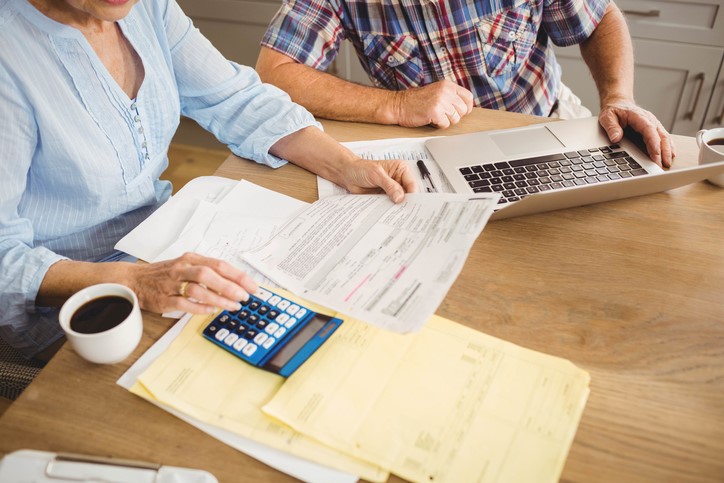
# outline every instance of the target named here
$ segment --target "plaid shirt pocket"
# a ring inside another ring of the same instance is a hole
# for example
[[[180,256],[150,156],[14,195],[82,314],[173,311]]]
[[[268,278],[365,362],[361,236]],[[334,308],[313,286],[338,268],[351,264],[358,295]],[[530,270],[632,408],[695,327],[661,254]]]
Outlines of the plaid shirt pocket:
[[[519,6],[502,11],[482,20],[477,27],[478,34],[483,45],[483,55],[488,75],[492,77],[507,77],[517,72],[528,57],[536,39],[537,32],[532,28],[530,7],[526,2]]]
[[[367,60],[368,71],[378,84],[384,87],[398,90],[420,86],[423,76],[422,62],[419,57],[419,48],[417,43],[411,35],[395,35],[365,34],[363,38],[364,55]]]

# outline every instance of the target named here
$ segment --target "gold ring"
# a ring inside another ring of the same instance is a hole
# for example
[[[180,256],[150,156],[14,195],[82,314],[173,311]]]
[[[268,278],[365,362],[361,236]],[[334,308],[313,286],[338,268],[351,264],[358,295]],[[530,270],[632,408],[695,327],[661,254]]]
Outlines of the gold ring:
[[[187,297],[186,290],[188,286],[189,282],[187,281],[183,281],[181,284],[179,291],[179,295],[183,297]]]

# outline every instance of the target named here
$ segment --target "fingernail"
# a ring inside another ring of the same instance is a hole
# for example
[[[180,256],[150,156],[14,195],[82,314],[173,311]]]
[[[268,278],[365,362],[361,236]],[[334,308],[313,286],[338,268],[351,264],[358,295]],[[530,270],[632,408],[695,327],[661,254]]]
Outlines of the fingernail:
[[[226,310],[233,311],[237,311],[241,310],[241,304],[239,303],[229,303],[229,308]]]
[[[246,301],[247,300],[249,296],[247,292],[240,290],[235,293],[235,298],[238,300],[242,301]]]

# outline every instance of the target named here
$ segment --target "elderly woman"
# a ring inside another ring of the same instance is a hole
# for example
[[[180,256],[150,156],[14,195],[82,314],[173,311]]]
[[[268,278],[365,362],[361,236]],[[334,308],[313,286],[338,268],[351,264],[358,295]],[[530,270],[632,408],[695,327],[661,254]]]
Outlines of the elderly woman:
[[[191,254],[166,262],[142,265],[122,261],[124,254],[113,251],[114,244],[159,206],[171,193],[170,183],[158,179],[168,164],[167,149],[182,114],[194,119],[238,155],[276,168],[288,160],[358,193],[383,190],[396,202],[416,187],[403,162],[388,161],[373,162],[360,159],[324,134],[308,112],[291,102],[279,89],[261,83],[253,70],[228,61],[199,33],[173,0],[0,0],[0,305],[0,336],[29,356],[36,356],[62,337],[57,321],[57,307],[70,295],[83,287],[100,282],[121,282],[136,291],[143,309],[157,312],[175,310],[204,313],[220,308],[234,309],[257,286],[248,276],[222,261]]]

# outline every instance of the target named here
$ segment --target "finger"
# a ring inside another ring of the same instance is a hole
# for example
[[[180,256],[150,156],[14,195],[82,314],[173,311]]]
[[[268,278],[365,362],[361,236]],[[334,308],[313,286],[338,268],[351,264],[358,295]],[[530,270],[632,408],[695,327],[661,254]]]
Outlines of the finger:
[[[459,98],[464,102],[465,108],[463,112],[459,110],[457,111],[461,113],[461,117],[471,113],[473,109],[474,103],[474,97],[473,93],[469,90],[461,86],[457,86],[456,92]]]
[[[172,298],[172,304],[164,311],[181,311],[196,314],[208,314],[213,313],[219,310],[219,308],[212,305],[210,305],[184,297],[177,296]]]
[[[203,256],[195,253],[190,252],[181,257],[192,266],[206,266],[210,268],[221,277],[242,288],[242,291],[238,291],[235,296],[239,297],[235,300],[245,300],[249,293],[254,293],[258,288],[258,286],[252,277],[225,261]],[[235,295],[230,292],[229,295]],[[231,286],[226,284],[227,287]]]
[[[447,114],[447,116],[449,120],[450,125],[454,125],[458,123],[460,121],[461,117],[461,116],[455,108],[451,113]]]
[[[417,183],[413,174],[406,163],[402,161],[396,161],[395,166],[391,169],[389,171],[392,178],[401,185],[405,193],[413,193],[418,191]]]
[[[662,165],[661,158],[661,149],[662,141],[658,131],[655,125],[647,121],[640,122],[636,122],[631,125],[633,129],[634,129],[641,134],[649,156],[653,161],[661,166]]]
[[[200,256],[194,260],[196,264],[186,268],[183,275],[185,280],[195,283],[187,285],[186,294],[203,301],[211,303],[212,300],[219,302],[219,298],[202,299],[197,297],[206,292],[200,292],[194,285],[203,287],[223,298],[222,305],[216,305],[220,307],[231,308],[231,303],[235,306],[238,301],[248,299],[248,293],[256,291],[257,287],[250,277],[223,261]],[[235,276],[234,280],[225,277],[224,274],[228,276]],[[190,291],[195,289],[195,293]]]
[[[431,118],[430,125],[437,128],[442,129],[448,128],[450,125],[450,120],[446,113],[442,112],[437,113]]]
[[[192,303],[197,303],[203,305],[225,309],[231,311],[236,311],[241,309],[241,306],[239,302],[222,296],[205,286],[198,283],[190,282],[187,286],[185,293],[187,297],[180,297],[182,298],[191,299]]]
[[[613,108],[606,108],[599,114],[599,122],[606,132],[609,139],[613,144],[621,141],[623,134],[623,127],[620,122],[617,114]]]
[[[372,182],[376,185],[383,189],[390,199],[395,203],[399,203],[404,200],[405,191],[401,185],[391,177],[388,174],[380,165],[377,170],[375,169],[372,176],[373,177]]]
[[[664,167],[670,167],[673,161],[673,156],[671,142],[671,138],[667,132],[659,122],[658,128],[658,132],[661,139],[661,162]]]

